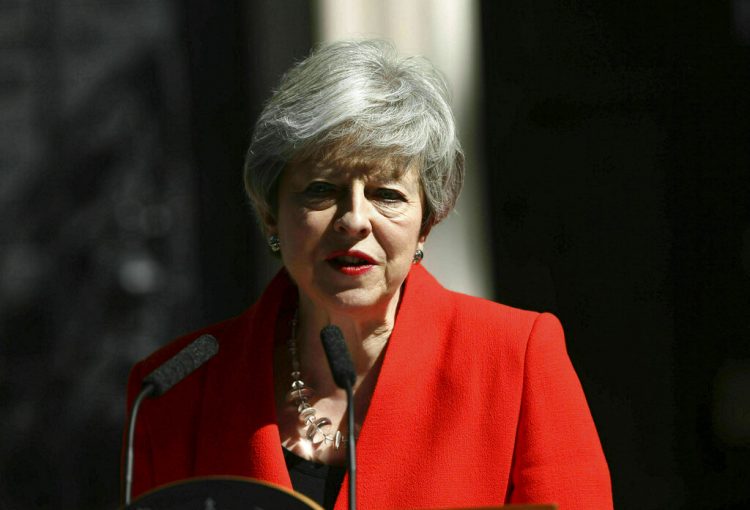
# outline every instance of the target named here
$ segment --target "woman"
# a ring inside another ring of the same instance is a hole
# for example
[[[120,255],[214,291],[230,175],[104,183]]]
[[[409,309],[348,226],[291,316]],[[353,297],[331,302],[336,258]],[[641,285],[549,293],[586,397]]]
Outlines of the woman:
[[[363,509],[491,506],[512,502],[557,502],[561,509],[604,509],[612,506],[608,470],[582,390],[565,351],[562,329],[554,316],[523,311],[445,290],[420,264],[429,231],[452,210],[463,182],[463,158],[442,77],[425,59],[399,57],[386,42],[343,42],[321,48],[287,73],[258,120],[245,166],[245,186],[272,248],[285,265],[256,304],[239,317],[181,338],[135,366],[128,390],[131,404],[143,377],[200,334],[211,333],[220,341],[219,354],[157,401],[145,401],[137,430],[134,494],[176,480],[205,475],[239,475],[253,477],[305,492],[329,508],[346,508],[348,490],[341,490],[346,454],[345,392],[334,385],[319,339],[320,329],[329,324],[340,326],[354,362],[358,461],[358,503]]]

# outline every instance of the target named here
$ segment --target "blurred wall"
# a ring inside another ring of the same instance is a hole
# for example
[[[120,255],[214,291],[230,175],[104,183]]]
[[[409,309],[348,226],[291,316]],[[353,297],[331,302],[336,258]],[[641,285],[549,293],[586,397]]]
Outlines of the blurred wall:
[[[150,2],[73,2],[4,2],[0,5],[2,82],[0,101],[3,128],[0,137],[0,411],[0,505],[4,508],[93,508],[117,502],[118,441],[123,417],[123,386],[129,365],[167,336],[199,307],[199,290],[194,163],[189,148],[188,63],[180,41],[180,24],[173,4]]]
[[[748,25],[736,3],[696,7],[676,2],[618,4],[484,1],[482,18],[486,100],[485,121],[491,219],[497,260],[495,285],[500,300],[521,307],[556,312],[565,327],[569,353],[581,379],[611,468],[616,508],[747,508],[750,489],[742,480],[750,463],[750,371],[750,331],[747,326],[750,286],[748,234],[750,227],[750,124],[750,55],[746,36]]]
[[[281,72],[309,51],[311,22],[306,2],[155,2],[138,0],[65,2],[28,0],[0,2],[0,375],[0,509],[27,508],[84,509],[116,508],[119,496],[119,465],[126,378],[132,364],[179,334],[239,312],[258,295],[273,268],[244,197],[240,170],[255,116]]]

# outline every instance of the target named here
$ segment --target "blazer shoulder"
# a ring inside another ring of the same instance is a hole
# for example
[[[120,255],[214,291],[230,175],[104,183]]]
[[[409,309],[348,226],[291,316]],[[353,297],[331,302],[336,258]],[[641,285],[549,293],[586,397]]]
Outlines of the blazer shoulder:
[[[440,314],[464,321],[468,321],[473,324],[478,321],[490,324],[513,324],[524,325],[530,329],[540,313],[510,306],[484,298],[470,295],[445,288],[437,279],[421,266],[417,266],[412,272],[409,283],[411,288],[407,289],[411,298],[422,300],[426,295],[429,300],[423,301],[420,306],[428,308],[435,307]]]
[[[451,338],[465,339],[475,347],[483,346],[488,349],[503,347],[522,355],[536,323],[541,318],[553,315],[521,309],[486,299],[446,289],[424,267],[418,266],[412,270],[406,291],[406,300],[410,303],[409,312],[415,329],[423,328],[425,317],[433,321]]]
[[[478,323],[483,325],[487,328],[499,328],[520,333],[525,332],[527,337],[541,316],[546,316],[550,314],[518,308],[483,298],[452,291],[445,291],[450,295],[449,299],[455,311],[456,317],[460,322],[474,326]]]

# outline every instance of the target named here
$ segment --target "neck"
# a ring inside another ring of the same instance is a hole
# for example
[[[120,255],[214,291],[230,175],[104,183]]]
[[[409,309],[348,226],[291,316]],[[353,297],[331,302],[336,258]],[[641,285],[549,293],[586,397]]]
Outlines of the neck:
[[[370,309],[364,313],[360,311],[350,313],[327,309],[319,306],[304,296],[300,295],[297,334],[297,340],[302,352],[302,364],[306,373],[318,380],[317,384],[321,386],[321,381],[332,381],[319,335],[322,328],[331,324],[338,326],[341,330],[352,358],[357,375],[357,386],[368,374],[381,354],[391,334],[395,321],[396,311],[399,300],[399,291],[383,309]]]

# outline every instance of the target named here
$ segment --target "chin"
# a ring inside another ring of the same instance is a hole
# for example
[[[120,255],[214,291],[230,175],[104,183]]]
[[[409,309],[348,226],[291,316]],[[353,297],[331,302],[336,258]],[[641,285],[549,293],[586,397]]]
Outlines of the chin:
[[[379,298],[366,291],[363,292],[359,289],[355,290],[352,290],[340,292],[332,296],[332,304],[338,305],[339,308],[354,309],[364,309],[377,307],[380,303],[386,301],[382,296]]]
[[[375,310],[386,307],[388,303],[393,296],[385,295],[372,289],[364,288],[341,290],[332,294],[324,293],[326,304],[339,312],[352,313],[360,313]]]

